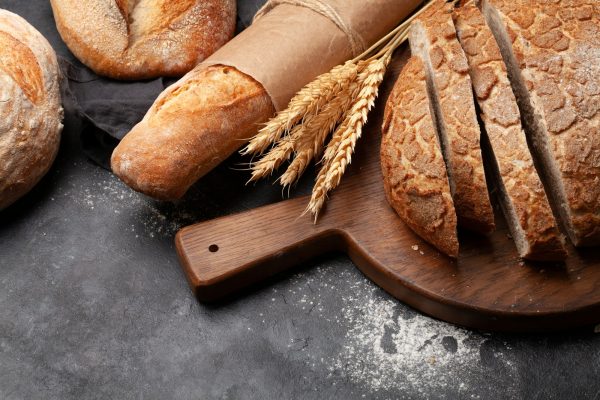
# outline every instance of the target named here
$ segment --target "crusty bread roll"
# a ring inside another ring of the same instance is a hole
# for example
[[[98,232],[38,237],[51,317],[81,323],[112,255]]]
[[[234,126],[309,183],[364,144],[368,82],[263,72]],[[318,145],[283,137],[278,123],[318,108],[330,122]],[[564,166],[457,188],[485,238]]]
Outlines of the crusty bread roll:
[[[596,0],[537,1],[525,0],[490,0],[483,2],[483,12],[500,46],[526,126],[531,136],[535,159],[541,166],[540,171],[551,201],[571,240],[576,246],[595,245],[600,244],[600,3]]]
[[[389,202],[400,217],[409,227],[424,239],[451,257],[457,257],[459,248],[456,225],[457,221],[446,170],[438,139],[427,92],[424,65],[420,58],[413,56],[407,63],[397,81],[386,105],[382,130],[381,163],[386,195]]]
[[[5,208],[27,192],[40,180],[50,167],[58,151],[63,114],[59,86],[59,69],[55,53],[45,38],[21,17],[5,10],[0,10],[0,210]]]
[[[76,57],[98,74],[118,79],[144,79],[162,76],[182,76],[228,41],[234,35],[236,16],[236,0],[50,0],[58,29],[64,41]]]
[[[250,77],[229,66],[216,65],[196,69],[162,93],[139,124],[123,139],[114,151],[111,160],[112,171],[132,188],[158,199],[171,200],[181,198],[192,184],[238,149],[242,143],[254,134],[259,126],[276,112],[269,97],[263,86]]]
[[[521,124],[520,114],[517,105],[498,46],[481,13],[473,1],[469,0],[453,13],[459,39],[467,57],[471,78],[490,146],[488,163],[494,173],[499,193],[499,200],[520,256],[525,259],[546,261],[563,260],[567,255],[543,187],[534,165]],[[488,144],[486,140],[482,140],[482,145]]]
[[[488,233],[494,230],[494,217],[488,193],[480,146],[480,131],[477,119],[466,57],[458,41],[451,15],[451,5],[442,0],[435,0],[434,4],[427,9],[412,25],[409,38],[412,53],[422,58],[424,62],[431,93],[431,98],[441,140],[442,149],[448,168],[448,175],[458,218],[459,225],[483,233]]]

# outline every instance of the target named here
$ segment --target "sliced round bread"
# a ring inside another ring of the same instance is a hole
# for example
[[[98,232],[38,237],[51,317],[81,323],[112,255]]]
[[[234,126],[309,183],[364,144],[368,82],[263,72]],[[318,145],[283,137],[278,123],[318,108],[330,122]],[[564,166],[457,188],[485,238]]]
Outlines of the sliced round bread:
[[[495,40],[481,13],[472,0],[470,0],[454,11],[453,16],[460,41],[468,60],[469,70],[488,140],[482,140],[482,146],[490,145],[484,153],[488,165],[493,173],[498,190],[499,200],[520,256],[526,259],[547,261],[562,260],[566,257],[562,236],[558,229],[542,184],[535,168],[521,123],[520,113],[508,78],[506,68]]]

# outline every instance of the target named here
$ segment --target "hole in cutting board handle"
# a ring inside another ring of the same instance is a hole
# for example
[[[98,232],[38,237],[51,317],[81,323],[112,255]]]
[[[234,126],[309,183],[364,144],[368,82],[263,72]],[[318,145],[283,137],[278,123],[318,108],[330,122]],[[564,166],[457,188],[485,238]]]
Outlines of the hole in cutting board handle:
[[[209,251],[213,253],[217,252],[219,250],[219,246],[215,244],[211,244],[208,248]]]

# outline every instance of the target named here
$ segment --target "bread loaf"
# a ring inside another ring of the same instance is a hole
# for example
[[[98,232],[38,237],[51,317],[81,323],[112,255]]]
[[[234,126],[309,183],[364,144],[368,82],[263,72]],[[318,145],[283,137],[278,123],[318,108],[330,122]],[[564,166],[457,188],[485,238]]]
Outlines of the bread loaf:
[[[182,76],[228,41],[234,35],[236,16],[236,0],[51,0],[52,7],[57,27],[64,41],[76,57],[98,74],[119,79],[144,79],[162,76]]]
[[[467,57],[471,78],[490,146],[488,162],[495,176],[496,184],[499,190],[499,200],[520,256],[532,260],[563,260],[566,256],[566,252],[542,184],[535,169],[521,124],[520,114],[517,105],[498,46],[480,11],[472,0],[470,0],[454,11],[453,15],[459,39]],[[488,144],[486,140],[482,140],[482,145]]]
[[[5,208],[27,192],[43,177],[50,167],[58,151],[63,114],[59,86],[59,69],[55,53],[44,37],[21,17],[5,10],[0,10],[0,210]]]
[[[538,1],[512,0],[489,0],[483,2],[483,12],[500,46],[526,126],[530,133],[534,155],[551,201],[571,240],[576,246],[595,245],[600,244],[600,3],[595,0]]]
[[[386,195],[389,202],[400,217],[409,227],[424,239],[449,256],[457,257],[459,248],[456,227],[457,222],[445,165],[438,139],[427,92],[424,65],[420,58],[412,57],[401,72],[386,105],[382,130],[381,163]]]
[[[410,31],[410,46],[413,54],[421,57],[425,66],[432,103],[436,117],[442,148],[448,169],[448,175],[458,218],[459,225],[485,234],[494,230],[494,217],[488,193],[480,146],[480,131],[476,115],[466,57],[458,41],[451,15],[451,6],[442,0],[434,0],[434,4],[429,7],[413,24]]]
[[[182,196],[192,183],[246,143],[277,110],[283,110],[294,95],[309,82],[367,48],[387,33],[418,6],[420,0],[366,2],[358,0],[327,0],[313,4],[302,4],[294,2],[272,2],[255,22],[162,94],[141,123],[136,126],[116,148],[112,157],[113,171],[134,189],[161,199],[174,199]]]
[[[259,124],[265,122],[275,111],[268,94],[260,84],[250,77],[229,66],[215,65],[194,70],[181,80],[164,91],[155,102],[144,118],[120,143],[114,151],[111,160],[112,171],[134,189],[159,199],[172,200],[180,198],[193,183],[233,153],[250,137],[255,133]]]

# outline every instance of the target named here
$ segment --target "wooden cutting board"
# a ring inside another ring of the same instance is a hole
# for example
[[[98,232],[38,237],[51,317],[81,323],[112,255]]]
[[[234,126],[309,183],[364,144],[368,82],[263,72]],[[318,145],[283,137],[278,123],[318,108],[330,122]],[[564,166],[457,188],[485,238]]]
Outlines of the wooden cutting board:
[[[521,262],[501,214],[496,214],[497,230],[490,238],[460,231],[461,250],[458,260],[452,261],[422,240],[401,222],[385,199],[379,160],[380,129],[385,99],[409,52],[404,48],[396,58],[382,90],[382,96],[357,147],[357,153],[339,188],[333,192],[317,224],[308,216],[300,217],[308,202],[306,197],[291,199],[242,213],[196,224],[180,230],[176,237],[176,246],[179,257],[193,291],[200,301],[215,301],[323,253],[334,251],[344,251],[365,275],[393,296],[428,315],[466,327],[488,330],[509,331],[553,331],[600,323],[600,247],[581,250],[570,248],[570,258],[562,265]]]

